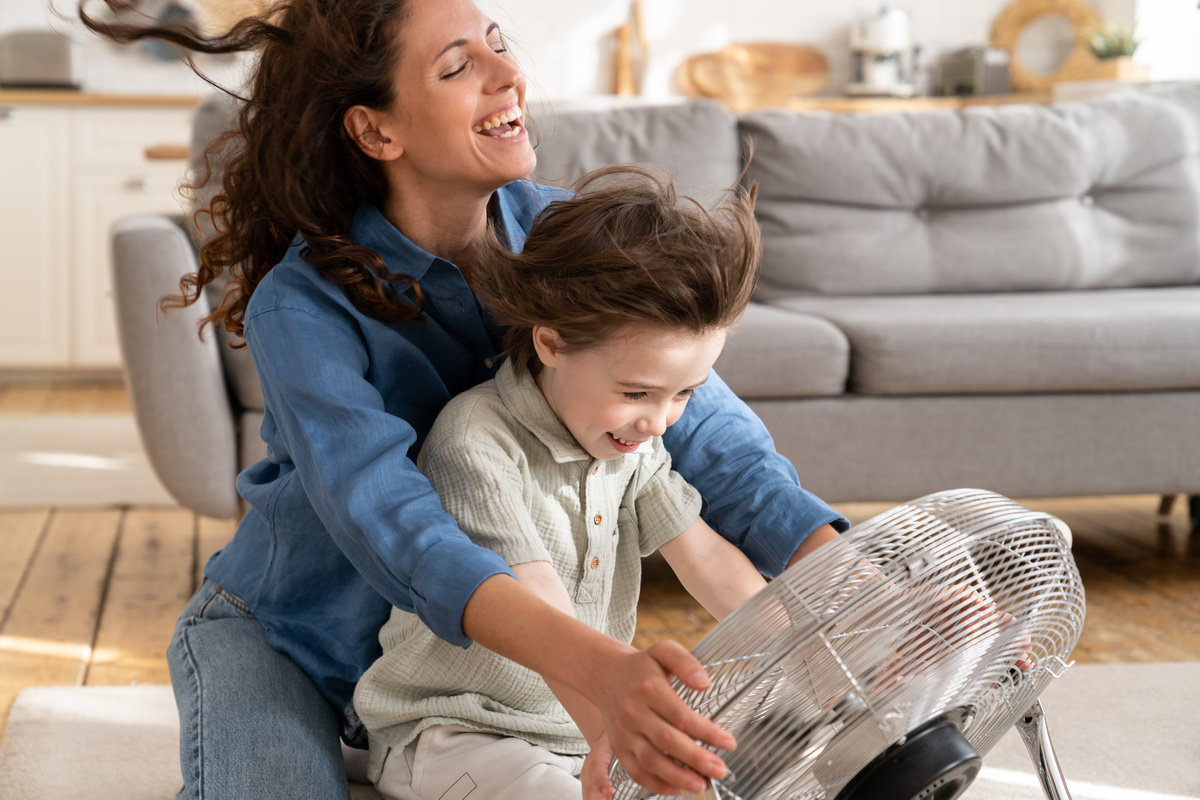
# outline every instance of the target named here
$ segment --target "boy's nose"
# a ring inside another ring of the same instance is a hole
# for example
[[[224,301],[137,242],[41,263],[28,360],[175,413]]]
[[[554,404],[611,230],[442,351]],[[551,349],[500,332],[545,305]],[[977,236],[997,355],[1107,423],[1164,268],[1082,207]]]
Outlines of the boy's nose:
[[[647,434],[651,436],[660,436],[665,432],[667,425],[665,414],[654,414],[641,417],[636,426],[639,432]]]

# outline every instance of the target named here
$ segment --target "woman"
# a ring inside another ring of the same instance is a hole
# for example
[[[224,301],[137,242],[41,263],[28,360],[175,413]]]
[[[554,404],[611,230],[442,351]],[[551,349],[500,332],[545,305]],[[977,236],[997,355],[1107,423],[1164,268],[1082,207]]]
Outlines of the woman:
[[[699,664],[674,642],[638,652],[571,620],[524,589],[499,556],[469,543],[412,462],[437,413],[452,396],[492,376],[498,333],[471,293],[472,245],[490,222],[514,250],[555,191],[520,181],[536,163],[523,118],[525,83],[496,28],[470,0],[281,0],[266,17],[242,22],[225,36],[206,39],[185,30],[105,25],[81,13],[89,26],[123,42],[154,35],[202,52],[260,51],[213,212],[219,233],[202,248],[200,271],[182,286],[185,303],[227,272],[234,286],[212,318],[246,339],[263,387],[268,457],[239,476],[239,490],[251,506],[231,543],[206,565],[206,580],[181,617],[168,653],[181,722],[182,797],[346,797],[338,737],[361,747],[362,735],[350,702],[356,681],[379,653],[377,634],[393,605],[414,612],[444,640],[466,647],[474,641],[581,695],[599,711],[613,752],[636,780],[654,791],[700,790],[703,775],[720,777],[725,767],[699,740],[721,748],[734,746],[728,734],[686,708],[670,688],[670,675],[698,688],[707,681]],[[840,517],[801,489],[790,466],[776,455],[761,424],[714,375],[665,441],[679,470],[710,502],[704,517],[769,575],[835,535]],[[585,798],[606,794],[608,750],[594,752],[584,771]],[[561,658],[564,641],[579,658]]]

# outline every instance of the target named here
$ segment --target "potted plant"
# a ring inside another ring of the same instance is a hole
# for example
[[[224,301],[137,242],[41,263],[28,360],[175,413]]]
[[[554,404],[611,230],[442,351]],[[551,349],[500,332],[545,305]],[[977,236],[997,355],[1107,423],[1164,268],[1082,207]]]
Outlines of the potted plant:
[[[1143,65],[1133,64],[1132,57],[1141,42],[1135,35],[1134,26],[1111,20],[1085,36],[1086,46],[1096,60],[1095,77],[1101,79],[1132,81],[1143,81],[1148,79],[1148,69]]]

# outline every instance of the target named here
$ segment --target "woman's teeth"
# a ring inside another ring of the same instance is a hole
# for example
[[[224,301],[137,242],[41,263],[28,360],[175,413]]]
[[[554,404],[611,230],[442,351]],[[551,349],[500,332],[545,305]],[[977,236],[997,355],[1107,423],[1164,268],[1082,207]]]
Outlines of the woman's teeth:
[[[481,125],[473,126],[473,132],[480,133],[487,131],[506,123],[510,123],[521,118],[522,113],[519,107],[513,107],[506,111],[492,117],[484,121]],[[506,138],[519,133],[521,129],[519,125],[513,125],[511,130],[498,135],[502,138]]]

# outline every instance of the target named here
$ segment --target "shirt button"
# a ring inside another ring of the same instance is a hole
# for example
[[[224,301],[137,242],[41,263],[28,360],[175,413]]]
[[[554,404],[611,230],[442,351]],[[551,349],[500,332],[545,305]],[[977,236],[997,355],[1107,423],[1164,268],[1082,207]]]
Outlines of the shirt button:
[[[599,467],[597,466],[596,466],[593,471],[593,475],[598,474]]]
[[[591,560],[590,565],[592,569],[596,569],[599,565],[600,561],[598,557],[595,557]]]
[[[599,525],[602,521],[602,516],[600,513],[596,513],[593,519],[594,524]]]

